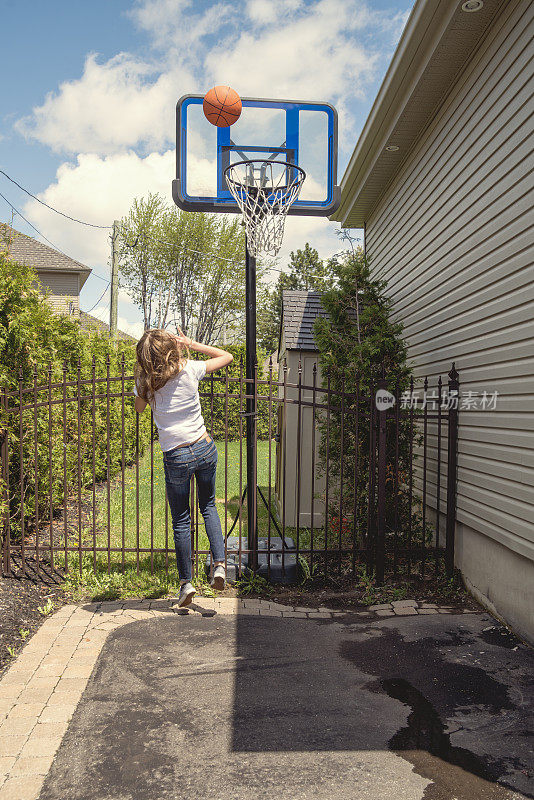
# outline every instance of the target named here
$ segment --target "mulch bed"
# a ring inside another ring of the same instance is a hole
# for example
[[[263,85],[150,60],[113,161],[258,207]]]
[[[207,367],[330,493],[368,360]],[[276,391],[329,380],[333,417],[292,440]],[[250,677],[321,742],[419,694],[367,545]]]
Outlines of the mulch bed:
[[[20,562],[13,562],[13,577],[0,577],[0,677],[13,659],[7,648],[11,646],[16,654],[47,618],[37,608],[43,608],[49,599],[54,605],[54,610],[68,601],[62,590],[60,576],[47,569],[45,564],[41,563],[42,574],[39,581],[35,574],[33,559],[26,559],[26,576],[20,569]],[[21,635],[21,630],[30,632],[24,639]]]
[[[308,581],[305,586],[272,585],[261,590],[247,593],[247,597],[256,597],[294,606],[299,606],[315,608],[319,606],[342,609],[366,607],[373,604],[386,603],[400,598],[401,590],[403,598],[424,601],[458,609],[479,609],[480,607],[465,588],[457,572],[452,586],[446,581],[438,576],[430,574],[424,578],[417,576],[399,576],[387,580],[383,586],[374,588],[372,600],[365,586],[356,584],[352,577],[340,578],[336,580],[317,579],[313,581]]]
[[[65,537],[69,548],[76,547],[79,542],[79,530],[81,524],[82,538],[82,547],[91,547],[93,543],[93,488],[84,488],[81,493],[80,500],[73,494],[66,498],[65,509],[62,505],[56,508],[52,522],[52,538],[50,534],[50,522],[40,520],[39,531],[39,542],[45,556],[49,557],[51,538],[53,550],[60,555],[64,554]],[[107,490],[107,482],[102,482],[95,485],[95,506],[97,510],[106,494]],[[26,533],[25,542],[30,548],[35,548],[35,530],[31,528]],[[97,511],[95,532],[97,536],[105,530],[105,523],[98,519]],[[119,484],[120,478],[115,477],[109,484],[112,493]]]
[[[11,558],[12,577],[0,576],[0,677],[13,660],[8,648],[13,648],[15,656],[40,626],[47,617],[37,610],[44,607],[48,599],[53,602],[55,610],[70,600],[62,587],[62,573],[50,566],[50,524],[41,521],[39,528],[40,551],[39,556],[39,575],[35,555],[35,531],[30,528],[25,536],[26,554],[22,564],[20,544],[14,543]],[[67,497],[65,513],[62,506],[57,509],[53,519],[52,532],[52,544],[57,560],[63,560],[65,537],[69,548],[77,547],[79,540],[79,515],[81,516],[82,546],[91,547],[93,543],[92,527],[93,517],[93,498],[92,489],[83,489],[79,503],[77,496]],[[107,491],[106,481],[96,485],[96,499],[97,505]],[[111,492],[116,487],[118,478],[111,480]],[[96,534],[103,530],[103,524],[97,522]],[[21,631],[30,631],[25,637],[21,636]]]
[[[11,559],[12,577],[0,576],[0,676],[14,659],[7,648],[13,648],[15,656],[40,626],[46,618],[37,608],[43,608],[49,598],[54,604],[54,610],[70,601],[62,586],[62,573],[57,569],[53,569],[50,564],[50,524],[41,522],[39,529],[39,574],[35,557],[35,531],[30,529],[25,536],[26,554],[22,564],[20,544],[14,543]],[[91,490],[82,490],[80,504],[76,495],[66,499],[65,518],[63,507],[57,509],[53,519],[52,532],[52,544],[57,560],[63,560],[65,537],[69,548],[77,547],[79,540],[79,527],[78,518],[81,511],[82,537],[82,546],[92,547],[93,494]],[[104,482],[96,485],[97,504],[108,489]],[[21,630],[30,632],[24,639],[21,635]],[[102,525],[97,523],[97,535],[102,529]],[[115,488],[116,478],[111,481],[111,489]]]

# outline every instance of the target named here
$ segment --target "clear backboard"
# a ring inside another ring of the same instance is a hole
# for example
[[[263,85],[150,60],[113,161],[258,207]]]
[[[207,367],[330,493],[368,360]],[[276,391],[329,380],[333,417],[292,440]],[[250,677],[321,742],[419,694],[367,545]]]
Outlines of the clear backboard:
[[[176,178],[172,185],[173,200],[182,210],[227,213],[240,213],[240,209],[228,186],[225,173],[230,165],[243,161],[263,159],[289,162],[304,170],[306,177],[297,200],[289,208],[289,215],[327,216],[333,213],[339,204],[340,192],[337,182],[337,112],[331,105],[324,103],[248,98],[242,98],[242,113],[237,122],[228,127],[215,127],[203,116],[203,95],[186,95],[177,102]]]

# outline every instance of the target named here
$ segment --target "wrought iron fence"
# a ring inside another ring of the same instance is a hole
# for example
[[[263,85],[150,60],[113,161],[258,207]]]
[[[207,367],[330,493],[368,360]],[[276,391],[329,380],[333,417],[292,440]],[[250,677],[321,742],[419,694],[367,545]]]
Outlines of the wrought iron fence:
[[[458,374],[453,366],[445,382],[440,377],[431,392],[428,380],[423,385],[427,401],[421,409],[408,399],[414,395],[414,381],[406,386],[385,373],[375,384],[348,376],[337,389],[314,363],[311,379],[305,382],[301,362],[291,370],[285,362],[276,377],[271,370],[247,381],[241,364],[238,376],[227,371],[207,376],[199,386],[206,426],[217,443],[219,455],[217,502],[227,546],[227,560],[240,575],[253,555],[267,578],[283,579],[288,575],[350,575],[364,568],[381,583],[391,574],[443,570],[452,575],[454,560],[458,410]],[[104,374],[78,367],[76,379],[54,379],[51,368],[34,371],[33,383],[1,390],[2,574],[60,575],[75,569],[174,571],[172,527],[155,427],[149,412],[138,416],[133,409],[133,376],[125,373],[124,362],[119,375],[111,375],[109,361]],[[255,398],[257,467],[258,531],[255,540],[247,535],[244,429],[246,399]],[[202,572],[209,552],[192,480],[191,487],[191,537],[195,574]]]

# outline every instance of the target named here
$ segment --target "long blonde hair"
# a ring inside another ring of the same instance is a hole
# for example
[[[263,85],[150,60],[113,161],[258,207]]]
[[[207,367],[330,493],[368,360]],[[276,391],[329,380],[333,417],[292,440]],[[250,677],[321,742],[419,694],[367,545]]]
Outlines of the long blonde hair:
[[[150,329],[145,332],[139,341],[136,348],[137,363],[135,369],[135,375],[138,395],[147,402],[153,399],[155,392],[162,388],[170,379],[180,372],[184,365],[185,360],[190,357],[189,348],[179,343],[174,335],[164,329]],[[179,328],[178,334],[183,335]]]

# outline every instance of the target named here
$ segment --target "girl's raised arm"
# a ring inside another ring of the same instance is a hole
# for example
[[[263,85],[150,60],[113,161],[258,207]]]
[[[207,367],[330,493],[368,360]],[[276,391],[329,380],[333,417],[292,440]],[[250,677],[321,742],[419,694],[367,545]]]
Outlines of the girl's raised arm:
[[[212,356],[206,362],[206,374],[216,371],[223,368],[232,362],[233,358],[232,354],[222,349],[196,342],[184,336],[177,335],[176,337],[179,342],[185,346],[187,346],[192,350]]]

